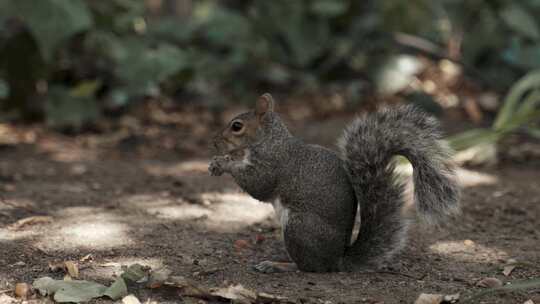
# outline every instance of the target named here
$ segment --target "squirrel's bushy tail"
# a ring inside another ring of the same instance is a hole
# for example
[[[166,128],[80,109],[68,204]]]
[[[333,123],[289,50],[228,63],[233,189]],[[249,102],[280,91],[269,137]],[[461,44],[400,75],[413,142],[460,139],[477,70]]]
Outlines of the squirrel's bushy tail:
[[[414,169],[413,173],[415,204],[418,212],[428,223],[437,224],[448,216],[459,211],[459,190],[455,177],[449,149],[440,141],[441,135],[436,119],[427,115],[411,106],[403,106],[397,108],[385,110],[356,119],[345,131],[340,143],[343,155],[360,207],[361,221],[359,235],[357,239],[347,251],[345,260],[346,264],[353,266],[378,266],[402,248],[405,243],[407,224],[401,214],[404,201],[403,195],[404,185],[396,179],[392,162],[393,156],[400,155],[405,156],[411,163]]]

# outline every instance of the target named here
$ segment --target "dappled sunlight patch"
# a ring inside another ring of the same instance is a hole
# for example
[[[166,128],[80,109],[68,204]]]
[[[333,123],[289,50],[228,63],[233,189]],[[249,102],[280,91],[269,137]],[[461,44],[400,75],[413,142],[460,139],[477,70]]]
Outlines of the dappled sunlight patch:
[[[204,193],[188,201],[180,198],[176,199],[168,197],[163,198],[153,195],[135,195],[122,199],[120,203],[141,209],[150,214],[158,218],[173,220],[198,220],[211,230],[231,232],[263,221],[273,215],[273,207],[269,204],[262,203],[252,198],[246,194],[238,193],[218,193],[211,192]],[[193,199],[197,203],[192,203]]]
[[[470,240],[463,240],[461,241],[439,241],[429,247],[431,251],[449,257],[453,259],[470,262],[490,263],[508,259],[508,254],[504,251],[496,248],[492,248],[482,245]]]
[[[175,165],[160,163],[145,164],[144,167],[145,170],[148,174],[156,176],[183,176],[187,174],[198,173],[208,173],[208,160],[191,160],[181,162]]]
[[[98,221],[94,222],[90,221],[90,222],[80,224],[78,223],[74,223],[61,229],[61,233],[68,243],[84,247],[99,248],[107,248],[124,245],[129,242],[125,233],[126,229],[125,225],[113,222],[106,222]]]
[[[37,242],[37,246],[48,251],[53,251],[67,249],[107,249],[132,244],[132,240],[128,236],[128,226],[122,222],[118,216],[107,212],[101,208],[83,207],[70,207],[59,211],[54,215],[55,221],[54,226],[46,230]]]
[[[273,207],[269,204],[262,203],[252,198],[245,194],[235,193],[219,194],[221,193],[206,193],[201,196],[214,202],[211,206],[212,213],[207,218],[206,223],[209,228],[216,230],[237,229],[263,221],[274,214]]]
[[[52,137],[47,137],[38,141],[37,146],[39,151],[49,154],[51,159],[55,161],[66,163],[71,163],[83,161],[92,161],[96,160],[98,155],[96,150],[88,149],[88,147],[82,147],[67,140],[63,140],[58,138]]]

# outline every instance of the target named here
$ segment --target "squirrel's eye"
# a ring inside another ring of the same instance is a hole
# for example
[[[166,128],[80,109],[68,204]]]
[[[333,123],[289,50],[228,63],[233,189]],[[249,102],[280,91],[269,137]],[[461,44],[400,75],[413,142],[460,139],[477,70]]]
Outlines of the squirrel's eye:
[[[243,128],[243,124],[241,122],[237,121],[233,122],[231,126],[231,130],[234,132],[240,132]]]

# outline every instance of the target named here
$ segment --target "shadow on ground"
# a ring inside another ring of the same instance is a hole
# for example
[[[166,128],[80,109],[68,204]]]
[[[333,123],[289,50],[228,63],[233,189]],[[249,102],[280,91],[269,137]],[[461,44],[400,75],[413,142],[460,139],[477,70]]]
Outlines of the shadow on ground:
[[[335,303],[412,303],[419,293],[470,294],[478,289],[474,284],[484,277],[497,277],[503,281],[540,276],[540,226],[540,168],[507,166],[489,169],[484,172],[462,171],[460,175],[465,187],[463,197],[464,215],[440,232],[416,226],[411,231],[409,244],[392,266],[392,270],[409,275],[346,273],[324,274],[297,273],[266,275],[254,272],[250,267],[260,260],[285,256],[271,206],[256,201],[243,194],[228,177],[212,178],[206,172],[205,154],[198,159],[180,157],[164,160],[140,158],[126,153],[95,151],[80,146],[46,145],[17,145],[0,150],[0,180],[4,189],[0,206],[0,291],[18,282],[30,282],[41,276],[62,276],[48,272],[48,262],[79,259],[90,253],[94,260],[81,270],[82,277],[108,283],[119,273],[121,264],[141,263],[154,267],[168,266],[175,274],[189,277],[207,286],[219,286],[237,283],[253,289],[309,302],[331,301]],[[540,302],[539,290],[486,298],[487,303],[522,303],[529,298]],[[6,227],[20,219],[36,215],[50,216],[53,220],[13,230]],[[146,290],[137,290],[140,299],[180,301],[177,294]],[[508,278],[502,275],[501,268],[510,257],[531,265],[519,267]],[[246,240],[249,246],[233,246],[237,240]]]

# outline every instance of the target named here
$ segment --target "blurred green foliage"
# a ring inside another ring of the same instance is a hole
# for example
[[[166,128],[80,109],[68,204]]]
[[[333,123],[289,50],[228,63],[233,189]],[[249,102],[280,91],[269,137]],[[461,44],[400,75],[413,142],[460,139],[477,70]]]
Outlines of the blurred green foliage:
[[[273,0],[199,0],[187,1],[191,8],[181,16],[174,13],[155,16],[146,8],[147,0],[0,0],[0,94],[5,110],[23,118],[44,118],[53,125],[81,125],[96,118],[105,111],[121,107],[146,96],[174,96],[178,94],[188,94],[215,105],[221,104],[224,98],[240,100],[260,88],[303,90],[334,82],[362,79],[376,83],[380,74],[375,71],[392,63],[388,59],[405,51],[395,40],[394,33],[403,32],[430,41],[436,48],[427,51],[443,57],[449,56],[478,71],[492,88],[506,88],[531,68],[540,68],[540,0],[409,0],[364,1],[344,0]],[[452,54],[452,45],[460,45],[457,54]]]

